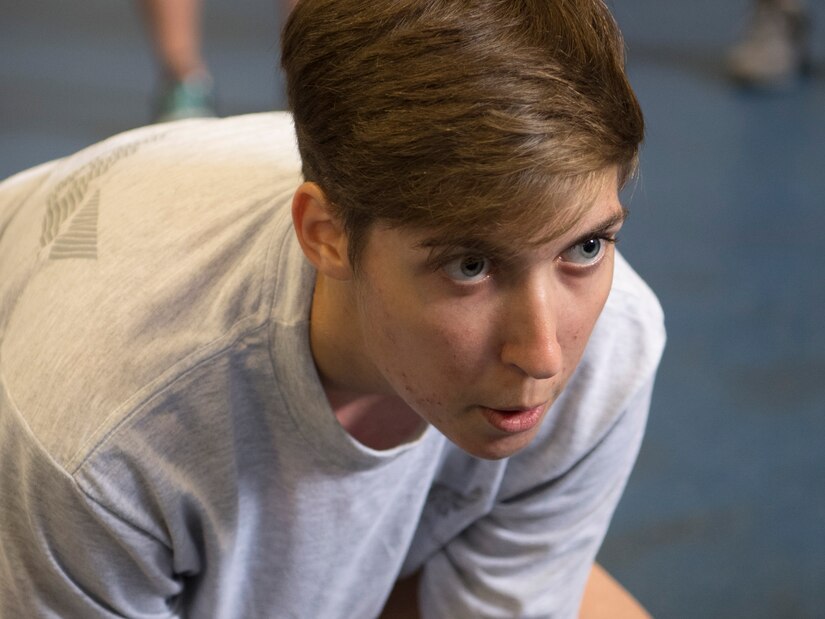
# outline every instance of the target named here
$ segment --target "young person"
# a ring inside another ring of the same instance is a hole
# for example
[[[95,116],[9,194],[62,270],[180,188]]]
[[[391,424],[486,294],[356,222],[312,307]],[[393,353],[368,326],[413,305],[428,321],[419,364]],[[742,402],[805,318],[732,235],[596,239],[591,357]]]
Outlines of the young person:
[[[617,191],[633,172],[643,129],[641,112],[624,74],[621,36],[601,0],[374,0],[301,0],[284,30],[282,53],[293,115],[277,113],[156,125],[118,136],[68,158],[21,173],[0,185],[0,615],[35,617],[428,617],[576,617],[596,553],[639,449],[664,336],[661,310],[654,296],[613,247],[624,218]],[[589,584],[584,609],[598,608],[590,591],[618,590],[599,569]]]

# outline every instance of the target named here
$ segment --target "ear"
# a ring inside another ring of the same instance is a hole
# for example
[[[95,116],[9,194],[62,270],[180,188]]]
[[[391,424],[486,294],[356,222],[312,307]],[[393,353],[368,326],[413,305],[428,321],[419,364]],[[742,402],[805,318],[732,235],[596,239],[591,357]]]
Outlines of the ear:
[[[298,240],[306,256],[319,272],[332,278],[340,280],[346,280],[352,278],[352,271],[347,252],[348,245],[346,234],[340,221],[331,212],[329,201],[320,186],[312,182],[304,182],[295,192],[292,203],[292,218]]]

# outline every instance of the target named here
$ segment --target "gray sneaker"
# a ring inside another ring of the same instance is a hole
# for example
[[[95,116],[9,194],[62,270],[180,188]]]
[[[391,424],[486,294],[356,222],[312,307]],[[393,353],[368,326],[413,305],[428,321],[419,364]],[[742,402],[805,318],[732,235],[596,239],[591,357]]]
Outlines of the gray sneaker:
[[[747,86],[782,89],[791,86],[800,75],[809,71],[810,65],[809,36],[810,22],[809,14],[801,8],[793,9],[784,7],[777,3],[762,0],[757,4],[741,40],[729,50],[727,61],[728,74],[735,80]]]

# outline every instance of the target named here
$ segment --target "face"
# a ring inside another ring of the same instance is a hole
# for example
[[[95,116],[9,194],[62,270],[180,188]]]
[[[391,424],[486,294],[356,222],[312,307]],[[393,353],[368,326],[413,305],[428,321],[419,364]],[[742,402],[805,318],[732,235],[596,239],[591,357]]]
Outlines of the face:
[[[366,358],[371,377],[358,376],[358,384],[371,384],[375,391],[399,397],[415,412],[466,451],[478,457],[492,459],[509,456],[526,446],[536,435],[549,406],[556,400],[578,363],[613,282],[614,241],[625,216],[619,203],[614,175],[603,183],[594,202],[577,226],[563,236],[538,247],[516,248],[515,258],[497,259],[494,250],[489,255],[463,250],[450,251],[434,265],[425,232],[377,227],[370,233],[362,256],[361,271],[353,282],[354,317],[362,334],[354,352]]]

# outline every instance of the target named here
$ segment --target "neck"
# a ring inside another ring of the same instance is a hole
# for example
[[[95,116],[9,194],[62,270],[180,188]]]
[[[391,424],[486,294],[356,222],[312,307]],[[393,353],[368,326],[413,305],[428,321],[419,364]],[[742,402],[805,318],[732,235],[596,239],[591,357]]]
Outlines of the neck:
[[[329,403],[340,424],[354,438],[372,449],[388,449],[413,439],[424,426],[424,421],[398,397],[384,381],[380,373],[368,359],[364,349],[364,338],[355,308],[354,292],[350,283],[332,280],[320,274],[316,277],[310,321],[310,341],[313,358]]]
[[[378,450],[391,449],[414,439],[425,427],[425,422],[400,399],[394,396],[359,394],[337,390],[333,388],[325,388],[325,392],[338,421],[348,434],[367,447]]]
[[[370,377],[377,375],[374,367],[368,362],[364,352],[363,337],[355,306],[351,282],[344,282],[328,278],[319,273],[316,277],[310,316],[310,344],[314,361],[325,388],[332,388],[354,392],[377,393],[382,391],[371,384]]]

